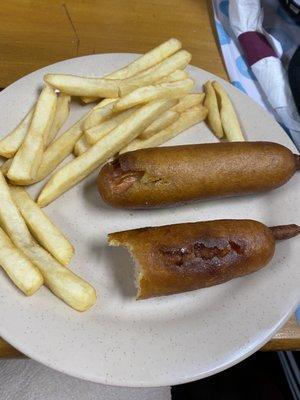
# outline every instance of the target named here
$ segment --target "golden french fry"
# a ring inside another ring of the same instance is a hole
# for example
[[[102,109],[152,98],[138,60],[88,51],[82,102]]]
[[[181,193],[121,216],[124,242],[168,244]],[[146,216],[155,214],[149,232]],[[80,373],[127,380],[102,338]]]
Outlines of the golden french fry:
[[[69,104],[71,100],[70,96],[64,93],[60,92],[58,95],[57,101],[54,118],[52,124],[46,137],[46,146],[48,146],[53,140],[64,123],[67,119],[69,115],[70,111],[70,106]]]
[[[146,139],[137,138],[130,143],[120,151],[120,154],[130,151],[132,151],[144,148],[155,147],[160,145],[164,143],[173,138],[183,131],[196,124],[202,121],[206,118],[207,113],[207,109],[202,105],[198,105],[182,113],[176,121],[165,129]]]
[[[229,141],[245,141],[235,110],[231,101],[228,95],[224,89],[219,82],[215,81],[212,84],[217,96],[220,111],[221,121],[224,133]]]
[[[58,263],[48,252],[38,245],[36,245],[29,247],[23,247],[22,250],[27,257],[35,264],[43,275],[45,284],[54,294],[75,310],[83,312],[87,310],[95,304],[96,300],[96,291],[90,284],[67,268]]]
[[[4,178],[0,172],[0,221],[2,226],[14,244],[37,268],[36,272],[38,280],[42,283],[44,278],[44,283],[53,293],[59,297],[69,305],[79,311],[84,311],[91,307],[96,302],[96,294],[94,288],[81,278],[62,265],[57,261],[45,250],[34,241],[21,215],[12,199],[9,188]]]
[[[109,104],[116,101],[119,98],[104,98],[106,99],[102,99],[92,110],[100,108],[102,108],[108,104]]]
[[[83,96],[80,98],[83,103],[88,104],[90,103],[99,101],[99,98],[97,97]]]
[[[29,296],[35,293],[40,287],[43,283],[43,279],[36,267],[32,264],[30,260],[24,256],[22,252],[18,249],[14,245],[10,239],[4,231],[0,227],[0,264],[3,269],[13,282],[25,295]]]
[[[123,110],[128,109],[134,106],[156,100],[163,99],[170,99],[182,97],[191,91],[194,85],[193,79],[186,79],[181,81],[169,82],[153,85],[141,87],[133,91],[127,95],[121,98],[115,103],[113,105],[114,110],[118,112]]]
[[[24,182],[35,178],[42,161],[44,149],[45,134],[51,125],[54,117],[55,109],[57,100],[57,96],[53,89],[46,85],[39,96],[28,132],[23,142],[18,151],[14,156],[13,161],[7,174],[7,177],[14,182],[22,184]]]
[[[138,138],[141,139],[146,139],[152,136],[172,124],[179,118],[180,114],[176,112],[171,110],[167,110],[167,111],[157,118],[152,124],[148,126],[145,131],[140,134]]]
[[[172,109],[172,111],[177,111],[175,112],[181,113],[203,102],[205,95],[205,94],[200,92],[198,93],[192,93],[188,94],[179,100],[178,104],[175,105]]]
[[[26,245],[30,245],[32,242],[32,238],[28,230],[26,225],[12,199],[10,192],[9,187],[4,177],[0,171],[0,222],[2,227],[8,235],[12,241],[16,244],[13,238],[18,237],[20,241]]]
[[[32,199],[25,189],[21,187],[10,185],[10,192],[13,200],[24,219],[30,231],[36,240],[64,266],[68,265],[74,253],[74,248],[62,232],[51,222],[49,218]]]
[[[159,83],[169,82],[173,82],[183,80],[190,78],[189,75],[186,71],[182,70],[178,69],[180,70],[176,70],[170,74],[171,75],[166,76],[159,81]]]
[[[100,103],[93,108],[83,122],[83,126],[93,126],[99,121],[107,119],[111,114],[112,116],[113,109],[110,103],[114,103],[117,99],[103,99]],[[85,137],[81,135],[74,146],[73,152],[76,157],[84,153],[89,147],[88,143]]]
[[[8,185],[7,185],[6,181],[1,172],[0,173],[0,222],[2,227],[13,242],[16,245],[15,241],[12,239],[15,237],[19,237],[25,245],[29,245],[33,242],[30,234],[19,212],[12,201]],[[32,266],[28,266],[28,282],[26,277],[24,277],[24,285],[29,284],[32,289],[28,286],[28,291],[32,290],[33,292],[37,290],[43,283],[43,278],[39,271]],[[26,268],[26,264],[24,262],[23,268]]]
[[[38,171],[36,179],[25,182],[25,184],[30,184],[34,183],[43,179],[47,176],[67,157],[72,153],[75,144],[82,134],[82,124],[86,116],[86,114],[65,132],[61,135],[53,142],[49,146],[45,151],[43,156],[42,163]]]
[[[185,71],[181,70],[175,70],[175,71],[158,81],[158,83],[171,82],[187,79],[189,78],[189,74]],[[89,103],[94,102],[98,100],[98,98],[92,97],[82,97],[81,99],[84,103],[88,104]],[[147,70],[141,73],[136,75],[137,77],[141,75],[145,75],[147,72],[148,74]]]
[[[118,79],[114,80],[105,78],[90,78],[71,75],[67,75],[51,74],[45,75],[44,80],[50,85],[68,94],[76,96],[101,97],[108,97],[112,98],[126,95],[135,89],[144,86],[150,85],[157,82],[166,76],[178,69],[183,69],[191,61],[191,54],[184,50],[180,50],[166,59],[150,68],[146,72],[134,77],[122,80]]]
[[[45,151],[43,156],[42,163],[38,171],[37,177],[33,180],[23,181],[23,185],[24,184],[28,185],[39,181],[43,179],[51,173],[65,158],[71,154],[76,143],[83,134],[83,128],[82,126],[84,121],[95,108],[100,106],[98,104],[91,110],[86,114],[85,114],[71,127],[65,132],[61,135],[52,143],[48,147]],[[9,166],[9,162],[10,160],[6,161],[1,168],[4,174]],[[108,104],[104,100],[100,103]]]
[[[126,119],[138,108],[134,107],[130,109],[122,112],[99,124],[94,127],[88,129],[84,131],[84,134],[88,144],[93,145],[94,144],[105,136],[111,131],[116,128],[119,124],[126,120]],[[78,154],[75,153],[76,146],[75,145],[74,152],[77,156]]]
[[[56,173],[52,176],[43,189],[38,198],[38,204],[42,207],[47,205],[87,176],[104,162],[106,161],[135,138],[161,114],[174,105],[175,100],[162,100],[153,102],[147,104],[135,111],[132,115],[106,136],[91,147],[83,154],[64,166]]]
[[[182,45],[180,41],[174,38],[171,38],[143,55],[131,63],[124,67],[105,76],[105,79],[124,79],[129,78],[149,68],[167,58],[176,52],[181,49]],[[89,103],[95,101],[95,98],[91,97],[85,97],[81,99],[86,103]]]
[[[82,135],[76,143],[74,147],[73,152],[76,157],[82,154],[88,150],[90,146],[88,142],[87,141],[86,137]]]
[[[24,140],[30,126],[35,106],[33,106],[30,110],[15,129],[4,138],[0,140],[0,156],[4,157],[9,158],[13,157],[16,153]]]
[[[176,71],[184,69],[187,66],[191,59],[191,54],[185,50],[181,50],[159,63],[142,72],[137,75],[130,78],[118,81],[119,83],[119,96],[123,96],[140,87],[158,83],[174,81],[178,80],[176,76],[178,72]]]
[[[154,66],[148,69],[149,70],[142,73],[137,76],[131,78],[118,81],[119,83],[119,93],[122,97],[134,90],[140,87],[150,85],[156,83],[173,72],[179,69],[184,69],[191,59],[191,54],[185,50],[181,50]]]
[[[48,74],[43,77],[45,82],[52,87],[72,96],[81,96],[104,97],[110,97],[108,98],[118,97],[119,93],[119,89],[118,80],[112,80],[101,78],[84,77],[72,75],[62,74]]]
[[[80,139],[83,133],[83,127],[86,120],[96,111],[106,106],[116,100],[114,99],[104,99],[92,108],[88,113],[84,115],[70,128],[64,133],[46,149],[41,166],[38,173],[39,180],[43,179],[46,176],[56,168],[60,162],[64,160],[67,156],[71,154],[76,144]]]
[[[9,169],[12,163],[12,159],[13,161],[12,157],[11,159],[8,159],[2,164],[0,169],[3,175],[6,176]]]
[[[105,105],[114,100],[112,97],[112,99],[108,98],[105,98],[103,99],[99,102],[100,99],[95,97],[81,97],[81,100],[86,104],[93,102],[99,101],[98,105],[103,103],[103,105]]]
[[[181,49],[182,45],[180,41],[175,38],[171,38],[138,58],[134,61],[123,68],[108,75],[104,78],[111,79],[125,79],[135,75],[157,64],[167,58]]]
[[[208,111],[208,115],[207,117],[208,123],[212,131],[218,138],[222,138],[224,134],[222,126],[221,118],[217,100],[216,94],[211,82],[212,81],[207,81],[204,85],[205,92],[205,96],[204,105],[207,107]]]
[[[83,125],[85,130],[95,126],[99,124],[103,121],[109,118],[114,112],[113,106],[117,101],[117,99],[109,99],[109,102],[105,102],[104,104],[104,101],[100,102],[98,106],[94,107],[92,111],[89,115],[85,120]]]

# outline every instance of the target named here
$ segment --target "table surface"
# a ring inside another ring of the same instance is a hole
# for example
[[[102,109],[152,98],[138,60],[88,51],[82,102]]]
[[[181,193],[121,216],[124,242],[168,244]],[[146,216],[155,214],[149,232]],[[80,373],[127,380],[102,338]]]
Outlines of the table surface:
[[[219,49],[212,19],[210,0],[66,0],[62,1],[56,0],[3,0],[0,9],[0,88],[4,88],[19,78],[37,69],[62,60],[94,53],[126,52],[143,53],[171,37],[175,37],[182,41],[183,47],[192,53],[192,63],[223,78],[228,79]],[[300,349],[300,327],[293,316],[263,349],[272,350]],[[0,357],[14,357],[23,355],[0,338]]]

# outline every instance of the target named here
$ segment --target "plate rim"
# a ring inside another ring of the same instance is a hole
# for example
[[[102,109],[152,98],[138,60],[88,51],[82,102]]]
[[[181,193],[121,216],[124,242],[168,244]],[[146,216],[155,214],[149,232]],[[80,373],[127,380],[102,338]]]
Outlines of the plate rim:
[[[37,352],[32,356],[30,351],[26,351],[21,344],[16,344],[5,334],[5,327],[0,326],[0,336],[18,350],[28,357],[49,367],[67,375],[92,382],[105,384],[105,385],[125,387],[148,387],[167,386],[185,383],[208,377],[224,370],[242,361],[258,350],[271,339],[272,336],[281,328],[294,312],[298,304],[298,300],[295,304],[290,305],[289,309],[277,323],[269,331],[262,341],[253,341],[247,347],[247,351],[240,353],[238,357],[232,358],[228,358],[228,361],[218,365],[219,366],[206,371],[176,380],[169,381],[165,379],[157,383],[157,379],[153,384],[145,384],[139,380],[135,382],[133,378],[129,385],[119,380],[110,379],[108,383],[103,376],[96,379],[72,372],[65,369],[61,369],[54,363],[48,362],[43,359],[40,360]],[[58,65],[75,60],[89,58],[96,56],[109,56],[113,55],[118,56],[127,55],[138,56],[142,54],[136,53],[119,52],[117,53],[114,52],[110,53],[101,53],[90,55],[86,55],[63,60],[53,63],[33,71],[13,82],[1,91],[0,95],[5,94],[7,90],[16,84],[40,71],[45,70]],[[190,64],[192,67],[210,74],[214,76],[226,85],[230,85],[232,89],[236,91],[241,95],[246,97],[252,101],[252,103],[259,107],[263,110],[263,108],[252,99],[229,82],[218,76],[197,66]],[[290,137],[285,133],[284,133],[289,140],[291,146],[298,152],[297,148]],[[280,127],[283,132],[285,131]]]
[[[6,341],[19,351],[23,353],[28,358],[40,363],[45,366],[72,377],[86,381],[110,386],[119,387],[147,388],[156,387],[161,387],[178,385],[196,381],[212,376],[236,365],[244,360],[253,354],[265,345],[278,330],[287,322],[298,306],[298,302],[291,306],[289,311],[278,323],[273,330],[271,330],[263,341],[255,343],[250,349],[235,359],[231,359],[215,368],[208,371],[192,375],[187,378],[183,378],[175,382],[165,380],[161,382],[152,384],[144,384],[140,382],[132,383],[128,385],[117,380],[108,382],[94,378],[89,378],[83,375],[71,372],[52,365],[52,364],[41,360],[37,357],[31,357],[29,352],[23,351],[19,345],[14,345],[14,343],[9,341],[1,332],[1,326],[0,329],[0,336]]]

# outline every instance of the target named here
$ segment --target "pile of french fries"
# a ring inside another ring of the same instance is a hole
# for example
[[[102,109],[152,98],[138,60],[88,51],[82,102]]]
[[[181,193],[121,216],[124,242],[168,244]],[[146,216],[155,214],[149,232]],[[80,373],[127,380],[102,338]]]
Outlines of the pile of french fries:
[[[206,119],[214,134],[219,138],[226,138],[231,141],[240,141],[244,139],[234,108],[226,92],[218,82],[207,82],[204,86],[204,92],[193,92],[194,82],[185,69],[191,59],[190,53],[182,49],[181,43],[176,39],[170,39],[137,59],[129,65],[102,78],[81,77],[72,75],[50,74],[44,76],[44,86],[35,104],[15,129],[0,141],[0,156],[8,158],[1,167],[0,182],[0,263],[15,284],[27,295],[33,294],[43,283],[74,309],[84,311],[94,304],[96,297],[94,289],[86,282],[66,268],[74,251],[71,244],[40,208],[50,203],[90,174],[102,164],[119,153],[161,145],[190,127]],[[84,103],[96,102],[92,109],[67,130],[55,138],[69,115],[71,96],[79,96]],[[35,203],[23,187],[45,179],[72,153],[76,156],[61,168],[54,172],[41,191]]]
[[[90,308],[96,301],[96,293],[93,287],[68,269],[67,266],[74,252],[73,246],[55,225],[51,222],[47,216],[31,198],[23,187],[8,184],[1,172],[0,175],[0,264],[15,285],[26,295],[32,295],[44,284],[57,296],[73,308],[79,311],[84,311]]]

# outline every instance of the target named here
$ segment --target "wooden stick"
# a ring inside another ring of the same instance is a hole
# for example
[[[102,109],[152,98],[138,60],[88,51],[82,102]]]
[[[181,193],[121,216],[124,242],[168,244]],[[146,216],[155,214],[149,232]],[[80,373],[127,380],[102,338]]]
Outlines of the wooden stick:
[[[296,170],[300,170],[300,155],[294,154],[295,158],[296,166]]]
[[[291,224],[289,225],[285,225],[270,227],[269,228],[271,231],[273,235],[275,240],[283,240],[291,238],[298,235],[300,232],[300,226],[299,226],[295,224]]]

